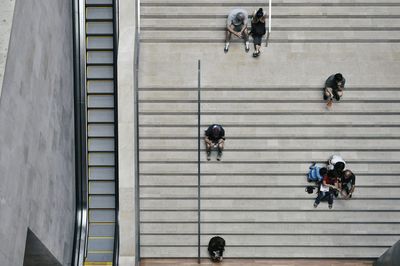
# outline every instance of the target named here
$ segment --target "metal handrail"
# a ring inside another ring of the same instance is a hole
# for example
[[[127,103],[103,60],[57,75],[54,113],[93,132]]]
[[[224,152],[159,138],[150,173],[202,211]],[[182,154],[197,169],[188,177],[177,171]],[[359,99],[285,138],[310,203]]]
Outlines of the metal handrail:
[[[139,174],[140,176],[139,159],[139,91],[138,87],[139,83],[139,66],[140,44],[140,0],[135,0],[136,7],[135,10],[135,21],[134,60],[134,96],[135,114],[134,121],[135,135],[134,139],[135,159],[134,165],[135,191],[135,200],[134,204],[135,208],[135,240],[136,244],[135,251],[135,265],[139,266],[141,258],[140,247],[141,238],[140,237],[140,199],[139,195],[140,191],[140,181]]]
[[[87,190],[87,161],[86,152],[87,148],[86,143],[86,65],[85,38],[85,1],[79,0],[73,0],[73,49],[74,71],[74,100],[75,154],[76,210],[75,219],[74,238],[72,260],[72,265],[77,266],[83,265],[84,258],[87,251],[87,229],[88,225],[87,216],[88,207]]]
[[[114,85],[114,107],[115,105],[114,114],[114,147],[118,147],[118,81],[117,77],[118,71],[117,67],[118,51],[119,27],[119,22],[118,18],[119,12],[118,0],[113,0],[113,33],[114,31],[113,40],[113,57],[114,65],[113,63]],[[114,166],[115,176],[114,182],[115,190],[115,220],[114,237],[113,260],[113,266],[119,266],[119,169],[117,162]],[[116,149],[114,153],[115,158],[115,162],[119,161],[118,149]]]
[[[198,150],[197,148],[198,154],[198,182],[197,186],[198,190],[198,211],[198,262],[200,265],[200,259],[201,253],[200,255],[201,237],[201,221],[200,217],[201,213],[201,199],[200,195],[201,189],[201,169],[200,152],[201,146],[200,148],[201,143],[200,139],[201,123],[201,74],[201,62],[202,61],[198,60]]]
[[[270,34],[271,30],[271,22],[272,14],[271,16],[272,8],[272,0],[269,0],[269,17],[268,21],[269,21],[268,31]]]
[[[272,0],[269,0],[268,3],[269,10],[268,13],[269,18],[268,19],[268,28],[266,40],[266,46],[268,46],[268,43],[271,31],[271,27],[272,21],[271,23],[272,17]]]

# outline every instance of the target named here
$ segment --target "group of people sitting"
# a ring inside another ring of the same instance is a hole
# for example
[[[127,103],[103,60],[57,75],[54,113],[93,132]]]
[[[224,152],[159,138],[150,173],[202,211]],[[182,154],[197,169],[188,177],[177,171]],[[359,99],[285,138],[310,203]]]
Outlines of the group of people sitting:
[[[314,203],[314,208],[317,208],[321,201],[328,201],[328,206],[330,210],[333,206],[334,198],[337,198],[340,194],[342,198],[347,199],[351,198],[355,189],[355,182],[356,178],[352,171],[346,168],[346,163],[341,156],[337,155],[333,155],[328,162],[326,166],[321,166],[314,163],[310,166],[310,169],[307,178],[308,182],[315,182],[318,188],[317,193],[318,195]],[[313,192],[312,187],[307,187],[308,193]]]
[[[227,21],[226,38],[224,50],[226,54],[229,49],[230,42],[232,34],[239,38],[244,40],[245,46],[245,50],[247,53],[250,49],[249,44],[249,38],[250,34],[253,38],[254,44],[254,50],[253,57],[259,57],[260,53],[262,38],[266,33],[266,21],[267,15],[262,8],[255,10],[252,16],[251,25],[251,29],[249,33],[248,28],[248,14],[246,10],[237,8],[233,10],[229,13]]]
[[[329,210],[333,207],[334,198],[337,198],[340,194],[342,198],[347,199],[351,198],[355,189],[355,182],[356,178],[354,174],[351,170],[346,168],[346,163],[340,155],[334,155],[328,160],[327,165],[322,166],[318,164],[314,163],[309,167],[309,172],[307,176],[308,182],[313,182],[316,184],[318,197],[315,200],[314,205],[315,209],[319,205],[321,201],[328,201]],[[205,142],[208,162],[211,158],[211,153],[214,148],[218,151],[216,159],[220,162],[224,148],[225,134],[225,130],[220,124],[212,124],[205,131]],[[307,186],[306,191],[311,194],[316,187],[311,186]]]

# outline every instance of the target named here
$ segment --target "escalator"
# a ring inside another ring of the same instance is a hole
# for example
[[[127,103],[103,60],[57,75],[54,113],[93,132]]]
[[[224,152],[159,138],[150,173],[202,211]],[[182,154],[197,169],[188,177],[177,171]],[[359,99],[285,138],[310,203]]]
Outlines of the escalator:
[[[76,92],[76,99],[79,103],[80,110],[79,114],[80,144],[77,167],[81,169],[77,184],[77,207],[78,211],[75,241],[75,265],[117,265],[118,243],[117,207],[118,203],[117,184],[118,171],[117,164],[117,134],[116,59],[117,22],[115,14],[117,7],[114,0],[75,0],[75,23],[80,25],[75,25],[75,54],[76,64],[75,74],[79,77],[78,88]]]

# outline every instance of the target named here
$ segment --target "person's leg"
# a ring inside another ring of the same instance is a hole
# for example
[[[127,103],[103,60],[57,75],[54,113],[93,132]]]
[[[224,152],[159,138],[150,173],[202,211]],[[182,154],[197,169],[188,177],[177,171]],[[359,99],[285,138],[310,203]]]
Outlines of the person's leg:
[[[222,140],[218,145],[218,151],[217,160],[220,160],[221,158],[224,147],[224,141]]]
[[[212,149],[212,145],[206,142],[206,148],[207,156],[207,160],[210,160],[211,150]]]
[[[333,94],[335,99],[338,101],[340,101],[340,99],[343,95],[343,91],[333,90]]]
[[[317,198],[315,200],[314,204],[314,208],[316,208],[324,197],[324,192],[319,192]]]
[[[225,44],[224,51],[227,52],[228,52],[229,48],[229,46],[231,38],[232,33],[228,30],[226,30],[226,35]]]
[[[245,44],[245,49],[247,53],[250,50],[249,45],[249,36],[247,26],[243,26],[246,27],[243,32],[242,36],[244,40]]]
[[[333,203],[333,193],[328,192],[328,205],[329,209],[332,209]]]
[[[329,109],[332,105],[333,96],[334,96],[332,92],[332,88],[328,87],[327,86],[324,90],[324,100],[327,100],[327,106]]]
[[[262,36],[258,35],[253,35],[253,39],[255,48],[255,50],[253,54],[253,57],[255,57],[259,56],[260,52]]]

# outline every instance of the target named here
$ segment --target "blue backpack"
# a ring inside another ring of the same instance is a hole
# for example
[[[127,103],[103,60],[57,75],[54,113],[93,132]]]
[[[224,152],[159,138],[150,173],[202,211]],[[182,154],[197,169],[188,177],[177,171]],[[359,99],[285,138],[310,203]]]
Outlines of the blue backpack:
[[[324,177],[320,175],[320,169],[323,168],[316,165],[312,165],[314,166],[310,166],[310,170],[308,174],[308,181],[311,182],[321,182],[323,178]]]

